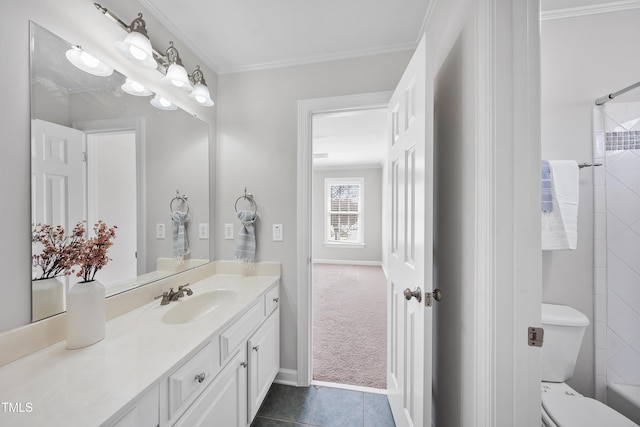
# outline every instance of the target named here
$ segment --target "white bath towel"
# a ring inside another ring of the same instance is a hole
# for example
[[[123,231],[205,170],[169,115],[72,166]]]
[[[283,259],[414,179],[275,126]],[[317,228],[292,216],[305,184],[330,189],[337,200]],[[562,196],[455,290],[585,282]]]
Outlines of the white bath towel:
[[[575,161],[549,161],[551,171],[552,189],[552,200],[553,208],[551,212],[542,212],[542,250],[560,250],[564,249],[575,250],[577,245],[577,222],[579,191],[579,167]]]

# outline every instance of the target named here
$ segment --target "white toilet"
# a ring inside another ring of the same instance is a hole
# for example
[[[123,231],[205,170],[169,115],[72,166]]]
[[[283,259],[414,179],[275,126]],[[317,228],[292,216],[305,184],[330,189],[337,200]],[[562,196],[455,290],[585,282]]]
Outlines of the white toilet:
[[[606,405],[594,399],[582,396],[563,382],[573,376],[577,358],[584,332],[589,323],[588,318],[582,313],[568,306],[547,304],[542,304],[542,324],[544,331],[542,354],[542,425],[550,427],[634,427],[638,425]]]

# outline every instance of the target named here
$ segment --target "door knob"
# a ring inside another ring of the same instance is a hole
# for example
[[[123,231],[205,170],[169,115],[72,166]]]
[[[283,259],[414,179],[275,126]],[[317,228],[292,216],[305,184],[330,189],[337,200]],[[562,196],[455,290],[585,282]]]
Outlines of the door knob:
[[[422,300],[422,293],[420,288],[416,286],[415,290],[411,291],[408,287],[404,291],[404,295],[407,300],[411,300],[412,297],[415,297],[420,303]]]
[[[428,307],[432,307],[434,299],[436,301],[441,301],[442,299],[442,293],[439,289],[435,288],[432,292],[427,292],[425,298],[425,305]]]

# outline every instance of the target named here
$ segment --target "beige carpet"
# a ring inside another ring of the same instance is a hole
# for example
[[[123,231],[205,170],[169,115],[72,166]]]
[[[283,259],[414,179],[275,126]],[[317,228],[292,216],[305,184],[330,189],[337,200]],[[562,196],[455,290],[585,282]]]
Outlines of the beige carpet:
[[[313,264],[313,380],[386,389],[386,335],[387,331],[386,296],[386,280],[381,267],[371,266],[355,266],[324,264]]]

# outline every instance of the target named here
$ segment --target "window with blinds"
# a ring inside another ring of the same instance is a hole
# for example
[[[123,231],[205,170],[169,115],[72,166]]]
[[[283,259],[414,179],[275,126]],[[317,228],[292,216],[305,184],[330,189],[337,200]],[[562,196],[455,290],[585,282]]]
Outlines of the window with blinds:
[[[362,216],[363,182],[362,178],[348,178],[344,179],[326,178],[325,183],[327,220],[325,222],[325,235],[328,243],[363,244],[363,226]]]

